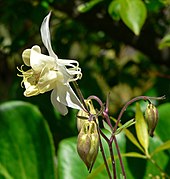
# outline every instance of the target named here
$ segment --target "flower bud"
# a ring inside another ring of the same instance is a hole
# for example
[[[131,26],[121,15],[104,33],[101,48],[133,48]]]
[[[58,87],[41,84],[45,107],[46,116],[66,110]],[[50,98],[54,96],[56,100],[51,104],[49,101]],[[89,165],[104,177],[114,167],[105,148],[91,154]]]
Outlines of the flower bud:
[[[86,165],[89,171],[90,173],[92,169],[92,168],[97,156],[99,147],[99,136],[97,130],[97,124],[93,121],[86,121],[83,125],[80,132],[78,136],[77,149],[79,155]]]
[[[158,111],[156,107],[151,103],[149,104],[148,105],[145,112],[145,117],[146,123],[147,121],[149,135],[152,137],[154,136],[154,131],[158,122]]]
[[[78,133],[80,131],[84,123],[85,122],[88,120],[85,120],[89,118],[89,114],[83,110],[79,110],[79,112],[77,114],[77,125]],[[93,105],[92,101],[89,99],[90,100],[85,100],[85,103],[89,109],[90,113],[92,114],[96,114],[96,112]]]
[[[79,112],[77,114],[77,128],[79,133],[84,123],[88,121],[87,120],[89,117],[88,113],[83,110],[79,110]]]

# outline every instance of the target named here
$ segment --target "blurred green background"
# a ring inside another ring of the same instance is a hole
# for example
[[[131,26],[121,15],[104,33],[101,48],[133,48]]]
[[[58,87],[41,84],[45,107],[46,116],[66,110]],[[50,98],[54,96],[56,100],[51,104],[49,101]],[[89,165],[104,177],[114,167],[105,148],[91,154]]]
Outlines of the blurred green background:
[[[166,95],[166,100],[157,102],[156,104],[170,102],[170,38],[167,38],[166,43],[161,40],[170,33],[170,10],[169,1],[153,0],[144,0],[147,11],[147,17],[139,35],[135,35],[116,14],[112,14],[108,11],[111,0],[97,1],[83,12],[80,8],[82,4],[87,6],[89,1],[77,0],[5,0],[7,1],[0,0],[0,101],[2,103],[17,100],[29,102],[37,106],[47,122],[53,137],[57,152],[58,143],[65,138],[77,135],[75,110],[70,109],[68,115],[64,117],[59,114],[54,110],[50,101],[50,92],[33,97],[27,98],[23,96],[24,89],[21,86],[22,78],[18,77],[16,67],[20,67],[23,64],[21,56],[24,49],[29,48],[36,44],[41,46],[43,53],[47,55],[47,51],[42,43],[40,35],[40,26],[44,17],[52,10],[50,25],[52,44],[55,53],[62,59],[75,59],[79,61],[83,76],[78,82],[84,96],[86,98],[90,95],[97,95],[104,103],[109,92],[110,94],[110,114],[116,118],[123,104],[133,97],[141,95],[158,96]],[[130,111],[127,115],[131,116]]]

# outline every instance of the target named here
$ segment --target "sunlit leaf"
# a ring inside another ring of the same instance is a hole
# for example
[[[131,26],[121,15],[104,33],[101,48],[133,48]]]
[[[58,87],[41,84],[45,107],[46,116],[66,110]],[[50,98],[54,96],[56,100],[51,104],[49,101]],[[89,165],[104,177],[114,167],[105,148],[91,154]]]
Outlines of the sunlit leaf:
[[[147,12],[144,2],[140,0],[119,0],[119,1],[121,5],[120,14],[121,18],[126,25],[137,35],[139,35],[142,27],[146,19],[147,13]]]
[[[119,20],[120,18],[120,11],[119,13],[121,6],[120,8],[120,4],[119,0],[114,0],[109,4],[108,11],[111,17],[115,20]]]
[[[31,178],[40,179],[44,178],[53,179],[55,178],[54,161],[54,149],[53,145],[52,138],[49,128],[43,117],[39,111],[38,108],[28,103],[23,102],[19,101],[15,101],[11,102],[7,102],[0,105],[0,178],[15,179],[26,179]]]
[[[0,162],[0,177],[3,176],[5,178],[10,179],[14,179],[7,170],[6,167],[4,167]]]
[[[145,151],[148,155],[149,138],[148,132],[147,125],[144,118],[142,111],[141,111],[139,103],[136,103],[136,112],[135,117],[136,121],[135,126],[138,139],[140,143],[145,150]]]
[[[168,140],[168,141],[157,147],[151,154],[152,156],[156,153],[160,152],[161,151],[170,149],[170,140]]]
[[[90,10],[96,5],[102,1],[104,0],[92,0],[90,1],[85,3],[78,6],[77,8],[79,12],[84,13]]]
[[[159,49],[162,49],[166,47],[170,47],[170,34],[167,34],[167,36],[166,34],[160,42],[159,45]]]

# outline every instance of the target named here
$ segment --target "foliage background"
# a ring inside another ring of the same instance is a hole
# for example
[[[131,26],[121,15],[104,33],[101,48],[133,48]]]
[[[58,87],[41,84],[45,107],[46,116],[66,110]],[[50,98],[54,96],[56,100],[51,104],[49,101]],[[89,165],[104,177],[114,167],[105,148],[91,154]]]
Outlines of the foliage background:
[[[42,43],[39,30],[42,21],[49,11],[52,10],[51,27],[53,49],[60,58],[65,59],[74,59],[78,60],[82,69],[83,77],[78,83],[85,97],[93,94],[100,97],[104,102],[109,91],[110,93],[110,115],[116,117],[123,104],[133,97],[140,95],[161,96],[166,94],[166,99],[163,103],[170,103],[170,53],[169,44],[164,45],[167,47],[160,48],[160,43],[164,36],[168,34],[170,30],[170,7],[168,1],[154,0],[144,0],[147,10],[147,18],[141,30],[140,35],[136,36],[115,14],[109,14],[108,10],[111,0],[104,0],[92,7],[86,12],[82,13],[78,11],[78,7],[88,1],[78,0],[44,0],[40,1],[36,0],[10,0],[4,1],[0,0],[0,10],[1,14],[0,19],[0,101],[3,105],[4,102],[17,100],[29,102],[37,106],[47,122],[53,137],[56,154],[57,152],[59,143],[62,139],[77,135],[76,122],[76,111],[70,109],[68,115],[64,117],[57,113],[53,108],[50,101],[50,92],[45,94],[29,98],[23,96],[24,89],[20,87],[21,78],[17,77],[18,72],[16,68],[21,66],[23,62],[21,56],[23,50],[31,47],[36,44],[42,46],[43,52],[48,54]],[[131,117],[133,113],[133,108],[127,111],[126,119]],[[163,126],[168,130],[169,126]]]

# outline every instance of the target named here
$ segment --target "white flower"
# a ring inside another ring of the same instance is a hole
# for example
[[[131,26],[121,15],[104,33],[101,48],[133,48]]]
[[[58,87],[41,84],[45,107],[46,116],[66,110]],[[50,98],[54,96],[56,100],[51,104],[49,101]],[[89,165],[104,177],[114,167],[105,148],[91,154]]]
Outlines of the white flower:
[[[51,94],[51,101],[53,105],[61,114],[65,115],[68,111],[66,106],[77,109],[82,109],[82,105],[78,98],[72,89],[69,83],[76,80],[81,78],[82,75],[81,70],[79,67],[79,63],[75,60],[67,60],[59,59],[52,49],[51,44],[50,34],[49,27],[49,21],[51,13],[49,13],[44,19],[41,26],[41,34],[42,40],[49,53],[49,56],[42,54],[40,47],[36,45],[29,49],[24,50],[22,57],[25,65],[32,68],[27,71],[23,71],[23,67],[19,70],[22,74],[23,80],[22,82],[26,89],[24,95],[28,97],[40,94],[40,93],[44,93],[48,91],[53,90]]]

